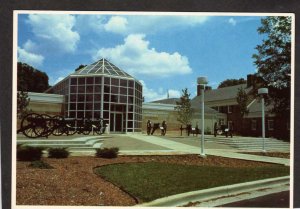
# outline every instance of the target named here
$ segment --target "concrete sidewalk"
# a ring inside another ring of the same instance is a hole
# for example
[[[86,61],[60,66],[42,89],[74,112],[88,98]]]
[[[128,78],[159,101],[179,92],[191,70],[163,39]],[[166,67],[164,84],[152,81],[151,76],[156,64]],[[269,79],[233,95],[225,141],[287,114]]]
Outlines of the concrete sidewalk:
[[[149,143],[155,144],[165,148],[174,152],[185,154],[200,154],[200,144],[199,142],[199,146],[194,146],[181,143],[170,140],[165,137],[164,137],[141,135],[135,134],[137,135],[126,135],[129,137]],[[289,166],[290,164],[290,160],[288,159],[272,157],[246,154],[237,153],[236,150],[224,149],[205,149],[205,154],[210,155],[212,155],[222,157],[238,159],[255,161],[271,163],[280,164]],[[155,152],[159,153],[159,149]],[[164,152],[162,149],[160,152]],[[126,152],[129,153],[129,151]]]

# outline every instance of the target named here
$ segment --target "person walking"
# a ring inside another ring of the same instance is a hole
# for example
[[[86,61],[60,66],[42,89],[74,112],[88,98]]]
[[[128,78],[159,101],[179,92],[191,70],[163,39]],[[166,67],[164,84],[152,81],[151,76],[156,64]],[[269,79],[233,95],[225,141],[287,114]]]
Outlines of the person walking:
[[[152,126],[151,122],[149,119],[147,122],[147,126],[146,124],[147,128],[147,135],[150,135],[151,130]]]
[[[166,135],[167,127],[166,121],[163,121],[162,124],[161,135],[164,136]]]

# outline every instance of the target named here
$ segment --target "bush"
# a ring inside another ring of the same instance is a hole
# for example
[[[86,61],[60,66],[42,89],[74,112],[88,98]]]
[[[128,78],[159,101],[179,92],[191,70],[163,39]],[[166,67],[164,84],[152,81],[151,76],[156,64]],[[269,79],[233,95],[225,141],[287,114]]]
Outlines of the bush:
[[[119,148],[115,147],[111,147],[113,148],[106,148],[100,149],[102,148],[96,149],[96,157],[107,158],[116,158],[118,155]]]
[[[28,166],[32,168],[47,169],[53,169],[53,167],[47,163],[43,161],[34,161]]]
[[[68,150],[65,150],[68,148],[50,148],[48,151],[48,157],[51,158],[67,158],[69,155],[70,154]]]
[[[36,161],[41,159],[43,153],[41,152],[45,149],[41,147],[19,146],[17,146],[17,160],[22,161]]]

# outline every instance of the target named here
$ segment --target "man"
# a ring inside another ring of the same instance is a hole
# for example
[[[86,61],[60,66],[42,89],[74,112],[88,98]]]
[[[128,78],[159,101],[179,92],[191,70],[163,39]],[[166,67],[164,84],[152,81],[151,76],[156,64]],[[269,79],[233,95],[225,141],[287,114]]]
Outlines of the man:
[[[147,135],[150,135],[151,130],[152,126],[151,122],[149,119],[147,122],[147,126],[146,124],[147,128]]]

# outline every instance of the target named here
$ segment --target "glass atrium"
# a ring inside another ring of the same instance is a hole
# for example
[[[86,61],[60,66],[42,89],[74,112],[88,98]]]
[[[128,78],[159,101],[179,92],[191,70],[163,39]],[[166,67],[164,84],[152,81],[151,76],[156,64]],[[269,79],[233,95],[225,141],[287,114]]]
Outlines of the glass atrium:
[[[93,119],[104,118],[104,124],[109,124],[111,132],[141,132],[142,114],[142,87],[141,83],[131,76],[105,59],[102,59],[71,74],[48,90],[47,93],[52,93],[65,95],[64,111],[65,117],[72,118],[88,118]]]

